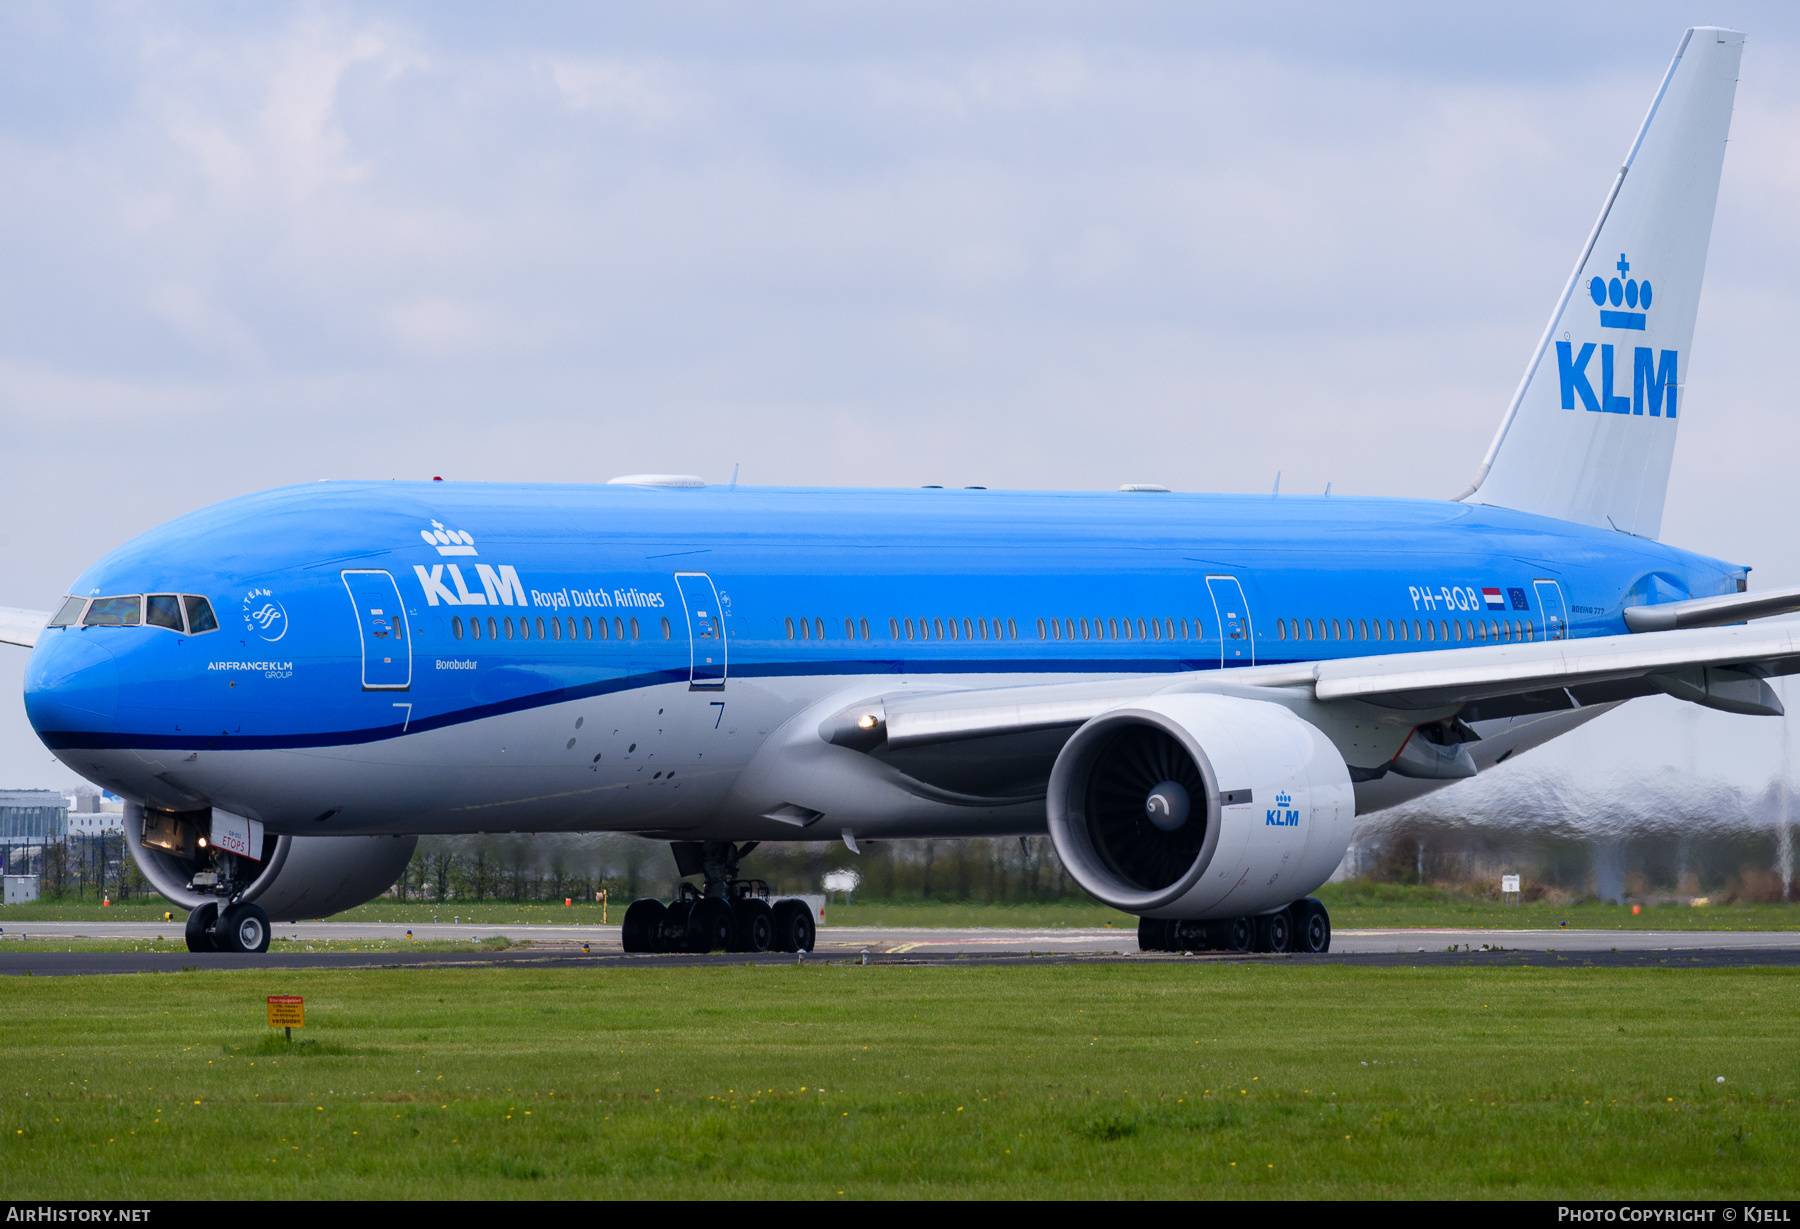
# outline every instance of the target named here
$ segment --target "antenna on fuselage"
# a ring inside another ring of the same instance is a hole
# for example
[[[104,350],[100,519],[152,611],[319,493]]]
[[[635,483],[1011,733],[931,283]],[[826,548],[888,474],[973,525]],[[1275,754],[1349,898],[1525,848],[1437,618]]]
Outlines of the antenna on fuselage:
[[[732,477],[729,486],[734,490],[737,484],[739,471],[742,463],[734,463],[734,467]]]
[[[1278,496],[1281,477],[1281,472],[1278,469],[1271,492],[1271,496]]]
[[[1331,493],[1332,484],[1329,480],[1324,491],[1324,496],[1329,497]]]

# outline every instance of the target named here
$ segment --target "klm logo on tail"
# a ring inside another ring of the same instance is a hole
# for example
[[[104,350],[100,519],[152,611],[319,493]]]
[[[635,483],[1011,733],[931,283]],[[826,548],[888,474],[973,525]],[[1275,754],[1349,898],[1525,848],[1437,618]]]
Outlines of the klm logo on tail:
[[[1678,351],[1662,350],[1659,355],[1648,347],[1633,347],[1632,395],[1623,395],[1623,375],[1613,344],[1582,343],[1577,351],[1570,340],[1556,342],[1563,409],[1575,410],[1577,397],[1587,411],[1675,418],[1677,413]],[[1652,282],[1628,277],[1632,266],[1623,252],[1616,265],[1619,274],[1610,280],[1595,276],[1588,285],[1589,292],[1599,311],[1601,328],[1645,331],[1653,296]],[[1598,396],[1594,387],[1589,366],[1597,347],[1600,353]]]

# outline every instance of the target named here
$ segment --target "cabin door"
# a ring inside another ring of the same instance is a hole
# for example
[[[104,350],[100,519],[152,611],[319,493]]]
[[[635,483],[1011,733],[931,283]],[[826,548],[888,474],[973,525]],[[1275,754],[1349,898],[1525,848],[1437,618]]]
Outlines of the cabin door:
[[[722,690],[726,684],[727,668],[725,632],[716,589],[708,574],[696,572],[675,573],[675,579],[685,608],[690,648],[690,689]]]
[[[409,688],[411,671],[410,630],[399,592],[390,573],[376,570],[345,570],[341,575],[353,605],[361,637],[362,655],[362,689],[367,690],[405,690]]]
[[[1567,637],[1567,613],[1560,587],[1556,580],[1534,580],[1535,589],[1543,625],[1543,638],[1547,640],[1559,640]]]
[[[1243,592],[1237,578],[1230,576],[1208,576],[1207,585],[1213,601],[1221,648],[1221,667],[1254,665],[1253,631]]]

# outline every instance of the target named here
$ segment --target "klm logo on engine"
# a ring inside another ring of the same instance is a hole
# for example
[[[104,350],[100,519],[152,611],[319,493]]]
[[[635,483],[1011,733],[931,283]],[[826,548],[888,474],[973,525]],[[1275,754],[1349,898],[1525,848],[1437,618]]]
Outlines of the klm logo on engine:
[[[1298,827],[1300,822],[1300,812],[1292,806],[1292,796],[1285,791],[1277,794],[1274,807],[1266,811],[1265,826]]]
[[[1588,411],[1675,419],[1677,413],[1678,375],[1678,351],[1632,347],[1631,395],[1624,394],[1623,348],[1610,343],[1581,342],[1578,351],[1570,339],[1556,342],[1562,409],[1575,410],[1577,401]],[[1652,282],[1628,277],[1632,266],[1623,252],[1616,265],[1618,275],[1609,280],[1597,276],[1591,279],[1587,291],[1599,310],[1599,324],[1604,329],[1645,331],[1653,297]],[[1599,352],[1598,371],[1591,368],[1597,348]],[[1597,393],[1593,383],[1597,376],[1600,386]]]

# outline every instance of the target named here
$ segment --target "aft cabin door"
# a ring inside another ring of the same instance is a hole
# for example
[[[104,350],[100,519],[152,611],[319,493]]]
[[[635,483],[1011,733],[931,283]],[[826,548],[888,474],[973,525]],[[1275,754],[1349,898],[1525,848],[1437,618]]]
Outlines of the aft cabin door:
[[[1535,580],[1534,584],[1542,623],[1542,638],[1548,640],[1559,640],[1567,637],[1567,618],[1566,607],[1558,583],[1553,580]]]
[[[722,690],[726,684],[727,667],[725,634],[717,590],[706,573],[688,572],[674,575],[685,608],[690,642],[690,689]]]
[[[1222,667],[1254,664],[1253,631],[1242,588],[1234,576],[1208,576],[1207,584],[1215,609],[1215,618],[1220,638]]]
[[[411,671],[410,630],[399,592],[391,574],[385,571],[346,570],[341,574],[354,607],[361,637],[362,653],[362,686],[364,690],[405,690],[409,688]]]

